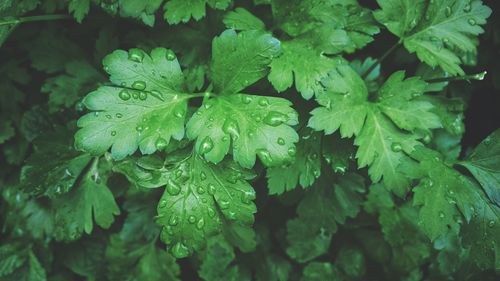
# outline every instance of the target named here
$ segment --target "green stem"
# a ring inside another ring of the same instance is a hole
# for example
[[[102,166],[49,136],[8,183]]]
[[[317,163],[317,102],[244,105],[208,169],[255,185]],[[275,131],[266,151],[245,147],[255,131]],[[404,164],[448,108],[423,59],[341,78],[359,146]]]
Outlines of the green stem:
[[[383,61],[393,52],[398,48],[401,42],[402,41],[399,41],[396,43],[390,48],[375,62],[360,76],[364,79]]]
[[[71,16],[63,14],[54,14],[50,15],[42,15],[23,17],[4,21],[0,22],[0,26],[7,25],[15,25],[28,22],[43,21],[48,21],[65,19],[69,19],[72,17]]]
[[[487,71],[482,71],[482,72],[475,74],[466,75],[462,76],[446,77],[435,78],[426,80],[424,80],[428,83],[437,83],[453,81],[462,80],[483,80],[485,76],[487,73]]]

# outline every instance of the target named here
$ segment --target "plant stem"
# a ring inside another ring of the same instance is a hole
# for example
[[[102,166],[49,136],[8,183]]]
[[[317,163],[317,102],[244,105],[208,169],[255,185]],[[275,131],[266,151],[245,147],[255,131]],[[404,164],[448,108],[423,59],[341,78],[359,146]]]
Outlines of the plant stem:
[[[375,62],[361,75],[364,80],[382,61],[383,61],[394,51],[399,47],[400,43],[400,41],[399,41],[396,43],[390,48]]]
[[[42,15],[23,17],[2,21],[0,22],[0,26],[7,25],[16,25],[22,23],[40,21],[47,21],[65,19],[69,19],[72,17],[71,16],[63,14],[53,14],[49,15]]]
[[[435,78],[427,80],[424,80],[428,83],[437,83],[453,81],[462,80],[483,80],[485,76],[487,73],[487,71],[483,71],[481,72],[476,74],[472,74],[463,76],[445,77]]]

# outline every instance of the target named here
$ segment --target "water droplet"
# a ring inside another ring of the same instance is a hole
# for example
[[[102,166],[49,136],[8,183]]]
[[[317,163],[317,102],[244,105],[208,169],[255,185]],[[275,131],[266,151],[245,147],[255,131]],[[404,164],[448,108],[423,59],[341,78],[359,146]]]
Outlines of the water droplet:
[[[254,191],[244,191],[241,196],[241,199],[242,203],[246,204],[250,204],[252,200],[254,200],[256,197],[256,195]]]
[[[114,115],[118,118],[122,118],[124,116],[120,113],[117,113]]]
[[[475,20],[471,18],[471,19],[468,20],[468,23],[472,26],[476,25],[476,21]]]
[[[343,173],[344,175],[347,169],[347,167],[342,165],[337,165],[339,166],[335,166],[333,169],[335,173],[338,173],[343,175]]]
[[[293,146],[289,148],[288,151],[288,155],[292,157],[294,157],[296,154],[296,148]]]
[[[445,216],[446,215],[442,212],[440,212],[439,215],[440,218],[444,218]]]
[[[138,99],[139,95],[138,92],[134,92],[133,91],[132,96],[134,99]]]
[[[442,39],[443,43],[448,43],[449,41],[450,40],[446,37],[445,37]]]
[[[131,49],[130,49],[128,53],[128,59],[132,61],[140,63],[143,61],[144,57],[144,53],[142,50],[135,48]]]
[[[209,184],[208,187],[208,193],[211,195],[215,195],[216,191],[216,189],[215,185],[211,184]]]
[[[452,10],[450,6],[446,6],[445,9],[445,13],[446,17],[450,17],[452,13]]]
[[[265,149],[258,149],[256,152],[262,162],[265,166],[271,166],[273,160],[271,156],[269,151]]]
[[[233,211],[229,211],[227,214],[228,219],[231,220],[236,220],[236,213]]]
[[[270,126],[276,127],[287,121],[288,121],[288,116],[285,114],[279,112],[273,111],[272,111],[268,113],[264,119],[263,122]]]
[[[214,209],[209,207],[207,211],[207,212],[209,216],[210,217],[214,217],[215,215],[216,214]]]
[[[153,91],[150,91],[151,96],[152,96],[162,101],[165,101],[162,93],[156,90],[151,90]]]
[[[120,99],[124,100],[125,101],[130,99],[131,97],[131,96],[128,90],[127,89],[123,89],[123,90],[119,92],[119,95]]]
[[[164,208],[166,207],[168,203],[166,199],[162,199],[159,203],[159,208]]]
[[[186,112],[182,109],[176,109],[174,112],[174,116],[178,118],[183,118],[185,113]]]
[[[267,98],[263,97],[261,97],[260,99],[259,97],[258,104],[261,106],[265,106],[269,105],[269,102]]]
[[[209,152],[213,149],[214,145],[212,139],[208,136],[206,136],[200,144],[199,146],[199,150],[198,150],[200,154],[204,154]]]
[[[172,180],[170,180],[167,185],[166,189],[169,194],[173,196],[175,196],[179,194],[181,190],[181,188],[179,184]]]
[[[205,193],[205,189],[203,187],[199,186],[198,185],[197,192],[200,194],[204,194]]]
[[[111,119],[113,117],[109,114],[108,114],[104,116],[108,119]]]
[[[169,61],[174,61],[172,60],[176,59],[176,57],[175,53],[171,50],[167,50],[166,59]]]
[[[146,100],[147,98],[147,93],[145,92],[139,92],[139,99],[142,100]]]
[[[116,131],[111,131],[110,135],[111,133],[111,136],[116,136],[117,132],[116,134]]]
[[[146,88],[146,83],[143,81],[136,81],[132,83],[132,88],[134,88],[134,89],[142,91],[143,90]]]
[[[246,95],[242,95],[241,98],[241,99],[244,104],[248,104],[251,103],[252,99],[252,98]]]
[[[321,174],[320,170],[316,169],[313,170],[313,175],[315,178],[319,178]]]
[[[470,4],[466,4],[463,9],[463,11],[467,13],[471,11],[471,5]]]
[[[179,169],[175,171],[174,176],[175,174],[176,179],[180,178],[182,176],[183,172],[183,171]]]
[[[200,175],[201,182],[202,181],[204,181],[207,177],[207,176],[205,172],[201,172]]]
[[[488,227],[493,228],[495,224],[495,221],[494,220],[490,220],[488,223]]]
[[[431,142],[432,138],[430,134],[431,133],[425,133],[424,138],[423,136],[423,141],[425,144],[429,144]]]
[[[205,223],[203,218],[202,218],[197,222],[196,227],[196,228],[200,230],[204,227]]]
[[[316,153],[312,153],[314,154],[310,154],[309,156],[311,160],[315,160],[318,159],[318,154]]]
[[[167,147],[168,143],[164,138],[160,137],[156,140],[155,145],[156,149],[160,151],[164,150]]]
[[[239,138],[240,134],[238,123],[234,119],[230,118],[227,118],[224,123],[222,128],[224,133],[229,134],[233,140],[234,141],[235,141]]]
[[[189,256],[190,252],[188,248],[184,244],[180,243],[176,243],[173,247],[171,251],[172,255],[176,258],[183,258]]]
[[[280,145],[285,145],[285,140],[283,138],[279,137],[278,136],[277,143]]]
[[[174,226],[178,224],[178,217],[176,215],[172,215],[169,220],[168,223],[170,226]]]
[[[141,132],[145,129],[144,128],[142,125],[138,125],[136,128],[136,131]]]
[[[394,152],[398,152],[402,151],[402,147],[401,143],[396,142],[392,143],[391,148],[391,150]]]
[[[194,215],[190,215],[188,218],[188,222],[191,223],[195,223],[196,221],[196,217]]]
[[[219,201],[221,202],[218,202],[220,207],[222,210],[230,208],[229,207],[230,203],[228,199],[224,198]]]

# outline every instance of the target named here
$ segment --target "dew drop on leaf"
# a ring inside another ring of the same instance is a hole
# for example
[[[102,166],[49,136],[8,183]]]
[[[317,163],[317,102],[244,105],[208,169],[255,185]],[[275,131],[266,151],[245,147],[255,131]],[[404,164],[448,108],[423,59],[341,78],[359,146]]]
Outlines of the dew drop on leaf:
[[[143,61],[144,57],[144,53],[142,50],[135,48],[134,49],[130,49],[128,53],[128,59],[134,62],[136,62],[140,63]]]
[[[190,253],[188,248],[183,244],[179,242],[174,245],[171,251],[172,255],[177,258],[183,258],[189,256]]]
[[[260,99],[259,97],[258,104],[261,106],[265,106],[269,105],[269,102],[267,98],[263,97],[261,97]]]
[[[159,202],[159,208],[165,208],[167,205],[167,200],[163,199]]]
[[[200,154],[204,154],[209,152],[213,149],[214,145],[213,141],[212,140],[209,136],[206,136],[200,144],[199,147],[199,152]]]
[[[128,90],[126,89],[122,89],[124,90],[120,91],[119,95],[120,99],[124,100],[125,101],[129,100],[131,97],[131,96]]]
[[[200,174],[200,178],[202,182],[203,181],[207,178],[206,173],[202,171]]]
[[[198,185],[197,191],[200,195],[201,194],[205,193],[205,189],[203,187],[199,186]]]
[[[289,156],[294,157],[296,154],[296,148],[293,146],[289,148],[288,151],[287,150]]]
[[[145,129],[144,128],[142,125],[138,125],[136,128],[136,131],[141,132]]]
[[[163,96],[162,93],[156,90],[151,90],[153,91],[150,91],[151,96],[152,96],[162,101],[165,101]]]
[[[452,10],[450,6],[446,6],[445,9],[445,13],[446,17],[450,17],[452,13]]]
[[[165,149],[166,148],[168,144],[166,140],[164,138],[160,137],[156,140],[155,145],[156,149],[160,151]]]
[[[196,217],[194,215],[190,215],[188,218],[188,222],[191,223],[195,223],[196,221]]]
[[[176,215],[172,215],[169,220],[168,222],[170,226],[174,226],[178,224],[178,217]]]
[[[215,185],[211,184],[209,184],[208,187],[208,193],[211,195],[215,195],[216,191],[216,189]]]
[[[229,134],[234,141],[235,141],[239,138],[240,134],[240,130],[237,121],[231,118],[227,118],[224,123],[222,129],[224,133]]]
[[[219,204],[220,208],[224,210],[224,209],[228,209],[230,204],[229,200],[225,198],[224,198],[220,200]]]
[[[396,142],[394,142],[393,144],[392,142],[391,149],[394,152],[398,152],[402,151],[402,145],[400,143]]]
[[[283,138],[279,137],[278,136],[277,143],[280,145],[285,145],[285,140]]]
[[[143,90],[146,88],[146,83],[143,81],[137,81],[133,82],[131,86],[135,89],[138,90],[142,91]]]
[[[141,92],[143,91],[139,92],[139,99],[142,100],[146,100],[147,98],[147,93],[145,92]]]
[[[475,26],[476,25],[476,21],[475,20],[471,18],[471,19],[468,20],[468,22],[471,26]]]
[[[196,225],[196,228],[200,230],[203,229],[203,228],[205,224],[204,219],[202,218],[199,220],[198,221]]]
[[[272,165],[273,161],[273,160],[268,150],[264,149],[258,149],[257,152],[257,154],[264,165],[268,166]]]
[[[169,194],[173,196],[175,196],[179,194],[181,190],[181,188],[178,183],[172,180],[170,180],[167,185],[166,189]]]
[[[116,136],[117,132],[116,134],[116,131],[111,131],[110,135],[111,133],[111,136]]]
[[[118,118],[122,118],[124,116],[120,113],[117,113],[114,115]]]
[[[488,223],[488,226],[491,228],[493,228],[495,224],[495,221],[494,220],[490,220]]]
[[[175,53],[171,50],[167,50],[166,58],[168,61],[172,61],[176,59],[176,57]]]
[[[265,124],[275,127],[280,125],[288,120],[288,116],[285,114],[275,111],[270,111],[263,120]]]

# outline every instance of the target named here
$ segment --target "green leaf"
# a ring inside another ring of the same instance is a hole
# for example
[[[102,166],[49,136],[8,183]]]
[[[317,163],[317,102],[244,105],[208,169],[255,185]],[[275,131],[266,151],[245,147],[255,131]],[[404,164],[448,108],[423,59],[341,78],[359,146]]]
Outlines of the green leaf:
[[[290,88],[295,80],[296,89],[305,99],[309,99],[315,95],[319,94],[323,88],[320,82],[323,78],[327,76],[330,70],[343,61],[338,57],[332,59],[325,56],[320,52],[312,48],[309,41],[304,39],[296,39],[282,42],[282,54],[276,58],[273,59],[270,65],[270,72],[268,78],[274,87],[278,92],[282,92]]]
[[[2,120],[0,123],[0,144],[1,144],[7,141],[13,137],[15,136],[15,131],[13,127],[12,128],[12,124],[10,121]]]
[[[111,280],[122,280],[133,281],[148,280],[155,281],[166,280],[179,281],[180,269],[174,258],[166,251],[158,248],[155,243],[144,243],[140,240],[135,242],[123,240],[121,235],[112,235],[109,243],[106,249],[106,259],[109,263],[108,275]],[[127,267],[127,272],[122,269]]]
[[[106,171],[99,168],[98,162],[94,160],[90,169],[82,178],[79,186],[75,188],[70,192],[56,198],[54,202],[55,216],[55,229],[54,234],[57,240],[73,240],[79,238],[83,232],[90,234],[93,229],[93,222],[103,228],[109,228],[114,221],[114,215],[120,215],[120,210],[111,191],[106,184],[107,180],[107,176]]]
[[[233,94],[238,92],[262,78],[268,73],[268,66],[272,58],[280,55],[280,42],[269,34],[259,31],[254,30],[241,32],[237,34],[234,30],[226,30],[212,41],[212,50],[211,77],[214,87],[216,93],[225,94]]]
[[[496,130],[480,143],[475,149],[467,158],[465,161],[460,162],[460,164],[466,167],[471,172],[481,185],[491,201],[500,207],[500,130]]]
[[[202,255],[202,263],[198,271],[199,276],[205,280],[212,281],[249,280],[249,277],[243,276],[239,266],[234,264],[235,254],[232,247],[220,236],[216,236],[208,240],[208,244],[206,249]]]
[[[188,22],[192,18],[198,21],[205,16],[206,12],[206,4],[215,9],[225,10],[229,6],[232,1],[230,0],[169,0],[164,7],[165,10],[164,17],[169,24],[177,24],[183,22]]]
[[[250,168],[254,166],[257,154],[266,166],[280,165],[293,159],[295,152],[295,144],[298,140],[298,135],[291,126],[298,124],[297,113],[291,107],[291,102],[285,99],[274,97],[264,97],[242,94],[237,95],[221,96],[206,100],[189,121],[187,125],[187,136],[191,139],[197,139],[195,146],[198,153],[204,155],[207,160],[218,164],[232,148],[233,159],[245,168]]]
[[[376,19],[387,27],[391,32],[399,37],[408,51],[417,55],[420,60],[433,67],[439,66],[445,71],[453,75],[465,75],[460,66],[462,52],[476,52],[476,45],[475,36],[484,32],[480,25],[484,24],[491,13],[491,9],[483,5],[481,1],[457,0],[431,1],[377,0],[382,9],[374,13]]]
[[[65,70],[66,73],[47,79],[42,86],[41,91],[49,94],[49,111],[52,113],[71,107],[79,100],[83,94],[88,92],[91,89],[95,87],[98,81],[103,80],[102,77],[96,69],[86,61],[80,60],[77,60],[66,63]]]
[[[121,159],[132,154],[139,148],[143,154],[151,154],[170,142],[171,137],[180,141],[184,135],[184,121],[187,109],[187,100],[189,96],[183,93],[183,86],[184,78],[178,62],[172,52],[163,48],[152,49],[150,56],[139,49],[132,49],[128,52],[118,49],[103,60],[104,68],[110,75],[110,80],[117,86],[103,86],[88,95],[84,100],[86,107],[93,111],[80,118],[77,125],[81,128],[75,135],[76,144],[77,148],[88,152],[94,155],[101,155],[111,147],[111,154],[116,159]]]
[[[344,279],[339,271],[337,267],[336,267],[330,263],[326,262],[311,262],[305,267],[303,271],[303,275],[300,281],[321,281],[325,280],[334,281],[340,281]]]
[[[71,1],[68,6],[69,13],[73,13],[73,14],[75,18],[78,23],[81,23],[83,19],[88,13],[90,6],[90,1],[88,0],[71,0]]]
[[[322,139],[319,133],[311,132],[311,130],[307,128],[301,130],[301,138],[297,145],[297,151],[295,160],[292,164],[282,167],[276,167],[268,168],[267,173],[269,194],[282,194],[283,192],[293,190],[298,184],[303,188],[310,187],[321,174],[321,143]]]
[[[226,27],[232,29],[244,31],[251,30],[265,30],[265,26],[263,22],[257,17],[252,14],[247,10],[243,8],[239,7],[232,11],[228,12],[224,17],[223,21]]]
[[[312,116],[309,121],[308,126],[318,131],[323,131],[327,134],[331,134],[340,128],[340,133],[342,137],[351,137],[358,134],[361,130],[367,113],[367,103],[368,91],[361,77],[350,67],[346,65],[342,65],[333,69],[329,74],[322,82],[326,86],[326,91],[317,97],[317,102],[322,106],[315,109],[311,112]]]
[[[359,193],[363,193],[365,188],[361,177],[355,174],[349,174],[342,177],[332,186],[332,179],[326,175],[322,177],[310,188],[297,208],[298,217],[292,220],[287,223],[287,240],[290,244],[287,248],[287,254],[299,262],[307,262],[327,252],[329,247],[332,234],[337,231],[337,224],[344,224],[348,217],[353,218],[359,213],[362,200]]]
[[[34,143],[35,151],[27,160],[26,164],[22,167],[20,178],[22,188],[26,191],[35,195],[46,195],[51,197],[68,192],[74,188],[79,177],[90,162],[91,158],[89,154],[79,152],[74,149],[71,142],[71,132],[64,129],[59,129],[55,131],[47,133],[39,137]]]
[[[416,146],[421,143],[417,140],[423,136],[412,133],[413,130],[428,130],[432,128],[440,127],[440,120],[431,110],[433,105],[420,98],[426,84],[417,78],[409,78],[404,80],[404,72],[395,72],[378,91],[377,100],[373,102],[368,102],[368,91],[363,81],[355,71],[347,65],[342,65],[335,68],[323,82],[326,88],[324,92],[316,98],[321,106],[313,110],[308,126],[314,129],[330,134],[340,129],[340,133],[342,137],[356,136],[354,144],[359,146],[356,156],[359,168],[368,166],[371,180],[376,183],[383,178],[385,185],[402,197],[409,186],[408,180],[396,170],[398,166]]]
[[[163,195],[158,205],[158,223],[163,227],[161,235],[162,240],[168,245],[173,255],[178,258],[186,257],[195,250],[199,250],[205,246],[208,238],[222,231],[222,225],[230,222],[247,227],[253,225],[256,208],[252,201],[255,197],[255,190],[246,182],[254,176],[239,167],[236,163],[229,161],[220,162],[217,166],[208,163],[195,153],[182,156],[180,161],[175,157],[166,164],[175,176],[170,178]]]

